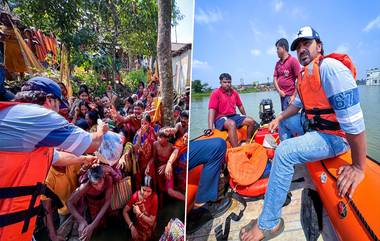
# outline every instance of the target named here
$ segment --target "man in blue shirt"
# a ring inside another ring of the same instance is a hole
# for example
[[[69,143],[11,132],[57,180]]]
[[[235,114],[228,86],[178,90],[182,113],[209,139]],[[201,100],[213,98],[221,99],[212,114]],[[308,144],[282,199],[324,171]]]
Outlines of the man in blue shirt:
[[[339,195],[343,196],[347,193],[352,196],[356,188],[364,178],[364,169],[366,157],[366,149],[365,126],[356,83],[352,73],[342,62],[332,58],[323,58],[323,45],[318,33],[312,27],[307,26],[300,29],[291,47],[292,51],[296,50],[299,61],[305,67],[305,71],[300,75],[298,95],[290,106],[269,124],[269,129],[273,130],[280,125],[280,139],[283,140],[276,150],[264,202],[262,213],[257,220],[253,220],[241,230],[240,236],[241,240],[260,240],[264,238],[272,238],[280,234],[284,228],[284,223],[281,217],[281,209],[289,189],[294,171],[294,165],[330,158],[346,152],[351,147],[352,165],[339,167],[337,184]],[[329,113],[320,115],[326,117],[323,122],[317,123],[317,128],[305,133],[301,125],[299,110],[303,108],[313,110],[321,104],[328,106]],[[314,80],[309,76],[315,76]],[[319,70],[312,69],[319,68]]]
[[[7,240],[31,241],[34,228],[36,211],[40,202],[38,196],[45,193],[46,189],[42,187],[48,171],[51,164],[62,166],[91,161],[95,158],[74,158],[85,153],[92,153],[98,149],[103,139],[104,134],[108,131],[108,126],[100,124],[96,133],[88,133],[68,122],[57,113],[61,104],[65,105],[59,85],[49,78],[35,77],[26,82],[19,93],[15,97],[15,101],[21,103],[0,102],[0,199],[0,218],[2,222],[0,228],[0,241]]]
[[[50,147],[57,147],[54,156],[53,163],[59,159],[59,154],[58,150],[71,153],[79,156],[84,153],[91,153],[98,149],[103,138],[103,134],[107,131],[108,127],[103,125],[99,126],[97,132],[91,134],[67,122],[58,112],[62,97],[60,87],[51,79],[40,77],[35,77],[26,82],[22,88],[22,91],[16,94],[15,102],[21,102],[24,104],[11,105],[0,110],[0,151],[13,152],[29,152],[41,146]]]

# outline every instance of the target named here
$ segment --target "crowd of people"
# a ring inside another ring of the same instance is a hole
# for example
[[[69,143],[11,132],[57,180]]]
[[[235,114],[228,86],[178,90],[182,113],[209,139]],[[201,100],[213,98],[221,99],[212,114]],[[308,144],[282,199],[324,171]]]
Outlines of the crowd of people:
[[[36,225],[36,231],[41,227],[47,227],[50,240],[64,240],[75,236],[81,240],[90,240],[96,231],[104,229],[110,216],[118,217],[125,222],[125,227],[130,229],[131,240],[153,240],[158,222],[165,222],[169,220],[158,220],[158,209],[170,205],[174,198],[184,203],[186,186],[186,170],[189,93],[185,93],[173,108],[175,123],[174,127],[161,125],[161,106],[159,94],[159,85],[153,80],[146,87],[144,82],[139,82],[136,93],[120,98],[109,85],[103,96],[94,96],[86,85],[81,85],[77,94],[69,97],[64,83],[57,83],[47,78],[38,77],[30,80],[22,87],[22,91],[16,95],[12,103],[16,106],[24,106],[16,102],[41,105],[49,110],[47,115],[51,115],[48,126],[43,127],[44,121],[40,122],[40,126],[28,129],[28,134],[24,135],[24,142],[31,143],[29,150],[11,150],[17,152],[32,151],[41,146],[53,147],[51,165],[44,183],[62,202],[63,206],[57,205],[55,201],[47,195],[41,198],[45,211],[41,223]],[[93,155],[98,149],[108,131],[118,133],[123,146],[123,152],[119,160],[111,166]],[[178,240],[183,240],[183,215],[174,217],[168,224],[160,240]],[[5,143],[0,146],[0,152],[11,151]],[[22,112],[16,112],[19,117],[15,122],[28,121],[22,117]],[[120,193],[114,194],[115,186],[122,186]],[[9,108],[6,103],[4,108],[0,108],[0,116],[5,111]],[[29,117],[30,125],[39,120]],[[14,134],[11,128],[6,131],[10,135]],[[2,135],[2,143],[8,138]],[[115,208],[115,197],[119,201]],[[171,233],[170,230],[176,230],[176,234]],[[58,111],[58,115],[50,110]],[[22,124],[28,127],[28,122]],[[45,111],[40,111],[40,116]],[[179,236],[173,239],[173,235]]]

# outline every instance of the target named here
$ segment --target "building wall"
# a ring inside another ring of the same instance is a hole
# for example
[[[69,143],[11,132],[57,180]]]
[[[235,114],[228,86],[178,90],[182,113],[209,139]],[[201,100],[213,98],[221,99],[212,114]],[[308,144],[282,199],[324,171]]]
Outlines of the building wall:
[[[172,57],[173,78],[173,86],[175,91],[179,94],[183,93],[184,92],[186,87],[191,85],[190,84],[191,62],[191,50],[188,50],[180,55],[173,58]]]
[[[374,68],[376,69],[371,69],[366,71],[366,85],[380,85],[380,69]]]

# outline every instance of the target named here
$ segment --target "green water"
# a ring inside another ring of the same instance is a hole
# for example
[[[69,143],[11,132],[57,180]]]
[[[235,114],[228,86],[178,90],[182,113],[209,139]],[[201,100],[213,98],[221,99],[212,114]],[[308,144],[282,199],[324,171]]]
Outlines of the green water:
[[[380,101],[380,86],[359,86],[360,98],[362,108],[366,126],[368,149],[368,155],[380,162],[380,113],[379,109]],[[207,128],[208,108],[209,97],[202,97],[200,98],[192,98],[191,104],[190,135],[191,139],[195,138],[203,133],[203,130]],[[248,116],[252,116],[255,120],[259,120],[259,112],[258,108],[261,100],[269,98],[272,99],[274,105],[275,113],[276,114],[280,113],[281,108],[279,95],[275,92],[257,92],[242,94],[240,96]]]

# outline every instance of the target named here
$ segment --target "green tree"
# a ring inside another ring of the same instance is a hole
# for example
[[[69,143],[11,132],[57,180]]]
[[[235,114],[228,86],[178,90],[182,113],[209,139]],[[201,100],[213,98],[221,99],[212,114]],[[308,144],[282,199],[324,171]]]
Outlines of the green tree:
[[[211,89],[208,85],[207,83],[202,84],[201,80],[195,80],[193,81],[192,82],[192,90],[196,93],[202,93],[209,92]]]
[[[200,80],[193,80],[192,83],[192,90],[196,93],[202,93],[203,86],[202,85],[202,84]]]
[[[76,0],[64,1],[42,0],[7,0],[13,12],[17,14],[20,18],[21,22],[27,26],[32,26],[47,32],[53,32],[67,48],[69,53],[69,59],[71,66],[81,66],[87,69],[94,67],[97,73],[112,77],[113,80],[120,68],[121,63],[125,63],[120,58],[131,59],[131,60],[144,57],[154,57],[157,53],[158,14],[158,7],[157,0],[146,0],[142,1],[130,0]],[[176,6],[174,0],[171,0],[170,23],[176,25],[183,17]],[[129,67],[128,60],[125,67]]]

